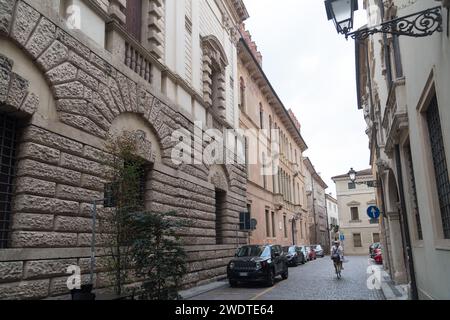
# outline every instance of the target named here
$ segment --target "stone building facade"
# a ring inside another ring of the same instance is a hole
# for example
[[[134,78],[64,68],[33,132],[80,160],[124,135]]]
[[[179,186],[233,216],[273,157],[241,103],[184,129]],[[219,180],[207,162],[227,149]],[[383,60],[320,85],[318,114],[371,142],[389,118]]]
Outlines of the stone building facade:
[[[364,112],[370,144],[371,157],[370,162],[378,180],[377,201],[383,212],[382,225],[382,240],[385,251],[385,266],[395,283],[410,286],[411,298],[426,299],[450,299],[450,280],[447,274],[450,261],[450,216],[448,159],[450,158],[449,126],[450,112],[448,107],[450,100],[448,85],[450,81],[450,49],[448,17],[449,1],[415,1],[406,6],[406,1],[391,0],[387,1],[364,1],[369,20],[379,23],[438,7],[442,20],[441,31],[422,38],[378,34],[357,42],[356,56],[358,99],[359,108]],[[438,26],[434,21],[429,27],[433,30]]]
[[[316,170],[309,158],[304,158],[303,161],[305,169],[306,183],[307,201],[309,216],[308,227],[309,225],[309,243],[313,245],[320,244],[326,253],[328,253],[330,248],[330,240],[328,220],[328,214],[326,204],[326,190],[328,187]]]
[[[176,211],[179,217],[193,222],[193,228],[179,230],[188,252],[189,272],[184,281],[186,288],[213,280],[225,275],[227,263],[240,242],[245,243],[246,234],[238,230],[240,213],[246,209],[246,167],[238,164],[207,164],[200,158],[200,164],[175,164],[170,157],[176,144],[171,137],[173,132],[180,129],[193,135],[202,135],[207,128],[233,128],[238,121],[237,94],[237,32],[236,27],[248,16],[242,1],[212,1],[145,0],[140,11],[125,6],[141,2],[113,0],[60,1],[0,0],[0,119],[2,180],[0,222],[0,299],[21,299],[67,297],[66,270],[69,265],[80,265],[84,284],[88,281],[90,249],[92,233],[92,202],[104,198],[109,156],[104,150],[107,135],[127,131],[135,132],[141,146],[139,155],[146,160],[150,168],[146,178],[145,198],[147,210],[159,212]],[[96,260],[94,286],[98,290],[110,286],[111,280],[101,249],[106,243],[108,209],[100,205],[98,211]],[[201,121],[203,128],[198,128],[196,121]],[[185,46],[191,49],[192,54],[188,55]],[[136,12],[143,16],[137,20]]]
[[[337,198],[338,204],[340,227],[340,235],[344,235],[344,240],[342,243],[346,255],[368,255],[370,245],[375,242],[380,242],[380,227],[379,220],[371,220],[367,214],[367,209],[371,206],[376,205],[376,201],[375,188],[370,184],[374,181],[371,169],[359,171],[357,174],[357,183],[351,182],[348,174],[340,175],[332,178],[336,185]],[[365,182],[369,183],[368,186]]]
[[[340,224],[339,219],[339,214],[337,198],[336,200],[331,193],[328,194],[326,194],[326,205],[330,235],[331,242],[335,240],[339,240],[339,228]]]
[[[254,230],[249,231],[249,244],[278,244],[286,246],[303,244],[308,240],[305,179],[302,161],[302,156],[307,147],[298,126],[282,103],[271,85],[262,68],[262,54],[257,51],[257,46],[251,39],[250,33],[242,25],[241,30],[242,38],[238,45],[238,70],[240,90],[239,103],[241,112],[240,121],[240,128],[246,132],[246,159],[248,175],[247,188],[247,194],[248,220],[255,219],[257,223]]]

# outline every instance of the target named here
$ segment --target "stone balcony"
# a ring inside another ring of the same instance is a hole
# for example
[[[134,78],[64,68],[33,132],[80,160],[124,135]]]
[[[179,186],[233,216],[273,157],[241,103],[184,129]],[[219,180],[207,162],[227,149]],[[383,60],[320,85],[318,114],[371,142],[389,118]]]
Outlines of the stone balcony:
[[[408,129],[409,125],[408,115],[406,105],[406,96],[405,79],[401,78],[394,81],[391,87],[388,98],[387,103],[382,122],[382,126],[386,133],[386,142],[385,151],[388,156],[391,157],[395,144],[397,144],[403,131]]]

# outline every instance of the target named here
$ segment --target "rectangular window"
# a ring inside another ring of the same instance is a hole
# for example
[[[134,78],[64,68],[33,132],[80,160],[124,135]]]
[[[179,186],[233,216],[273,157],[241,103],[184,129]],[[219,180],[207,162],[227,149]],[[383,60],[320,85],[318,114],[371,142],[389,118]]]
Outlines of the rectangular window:
[[[8,247],[11,215],[11,204],[13,192],[13,181],[15,173],[16,152],[17,136],[17,121],[13,118],[7,116],[3,114],[0,114],[0,166],[1,164],[0,176],[0,249]]]
[[[283,216],[284,232],[284,237],[286,238],[288,237],[287,226],[287,220],[286,215]]]
[[[348,188],[349,190],[356,189],[356,184],[354,183],[348,183]]]
[[[117,182],[106,183],[104,189],[104,208],[112,208],[117,206],[117,192],[119,192]],[[139,184],[138,188],[139,190],[137,201],[138,201],[137,205],[143,208],[145,207],[145,196],[147,180],[147,174],[148,170],[147,170],[146,166],[142,166],[136,170],[138,170],[139,180]],[[129,161],[125,163],[125,166],[134,166],[135,162]]]
[[[378,233],[373,233],[373,243],[379,243],[380,241],[380,234]]]
[[[126,0],[126,9],[125,13],[126,17],[126,29],[136,40],[141,41],[142,21],[142,0]]]
[[[353,233],[353,238],[354,246],[355,248],[359,248],[362,247],[362,241],[361,234],[359,233],[355,233],[354,235]]]
[[[270,221],[269,212],[267,209],[265,212],[266,228],[266,235],[269,239],[271,237],[270,226]]]
[[[351,220],[354,221],[359,221],[359,216],[358,207],[351,207]]]
[[[250,217],[250,213],[249,211],[247,212],[241,212],[240,215],[240,230],[244,231],[248,231],[251,230]]]
[[[440,119],[439,110],[436,95],[432,100],[426,114],[433,161],[434,167],[440,207],[444,238],[446,239],[450,239],[450,182],[445,151]]]
[[[271,213],[272,219],[272,237],[275,238],[276,236],[276,228],[275,213],[273,212]]]

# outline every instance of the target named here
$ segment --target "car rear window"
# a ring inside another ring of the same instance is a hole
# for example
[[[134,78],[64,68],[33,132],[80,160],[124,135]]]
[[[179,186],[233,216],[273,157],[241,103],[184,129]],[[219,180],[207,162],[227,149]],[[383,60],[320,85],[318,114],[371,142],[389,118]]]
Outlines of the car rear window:
[[[265,246],[247,246],[239,249],[237,253],[237,257],[244,257],[269,256],[270,254],[270,248]]]

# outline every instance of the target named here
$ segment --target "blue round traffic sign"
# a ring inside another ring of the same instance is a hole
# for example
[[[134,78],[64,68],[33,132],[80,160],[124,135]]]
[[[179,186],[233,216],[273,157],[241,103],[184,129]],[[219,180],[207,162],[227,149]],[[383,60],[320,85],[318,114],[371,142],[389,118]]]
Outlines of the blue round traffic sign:
[[[370,206],[367,210],[367,215],[372,219],[378,219],[380,216],[380,209],[378,207],[374,206]]]

